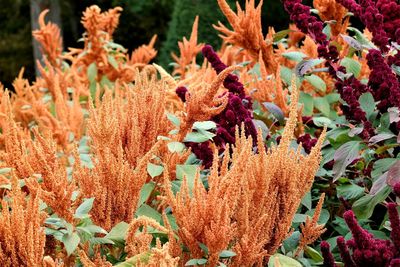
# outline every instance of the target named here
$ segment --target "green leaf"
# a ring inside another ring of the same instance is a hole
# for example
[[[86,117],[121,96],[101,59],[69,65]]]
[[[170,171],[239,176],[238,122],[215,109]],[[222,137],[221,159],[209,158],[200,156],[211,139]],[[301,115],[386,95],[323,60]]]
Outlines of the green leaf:
[[[330,214],[328,210],[322,208],[320,216],[318,220],[318,224],[319,224],[323,225],[327,223],[330,217]],[[311,217],[314,215],[315,211],[315,209],[314,209],[307,211],[305,214]]]
[[[377,177],[382,175],[384,172],[388,171],[390,167],[394,165],[399,159],[393,158],[383,158],[385,159],[380,159],[374,162],[373,169],[372,174],[371,172],[372,178],[377,178]]]
[[[291,85],[291,81],[293,73],[292,70],[285,66],[281,66],[280,69],[280,74],[281,78],[287,85]]]
[[[141,188],[139,201],[138,206],[140,206],[148,200],[155,187],[155,183],[154,182],[151,182],[147,183]]]
[[[353,37],[341,34],[340,34],[344,41],[357,51],[362,50],[362,46],[360,42],[359,42],[355,39]]]
[[[302,267],[301,263],[300,263],[294,259],[291,258],[287,256],[277,253],[270,257],[269,264],[268,262],[268,267],[275,267],[274,263],[276,257],[278,260],[278,261],[282,267]]]
[[[340,99],[340,95],[337,93],[332,93],[325,96],[325,97],[330,104],[338,102]]]
[[[348,72],[353,73],[355,77],[358,77],[360,75],[361,69],[361,64],[357,61],[351,58],[346,57],[341,60],[340,65],[345,67],[347,71]]]
[[[393,187],[399,182],[400,182],[400,160],[390,167],[390,168],[387,175],[387,184]]]
[[[355,39],[365,47],[369,49],[376,48],[370,40],[368,40],[362,32],[356,28],[352,27],[348,27],[347,29],[355,33]]]
[[[116,244],[120,246],[124,244],[127,231],[128,231],[129,225],[128,223],[124,222],[120,222],[111,229],[109,233],[104,237],[108,239],[109,239],[116,243]]]
[[[286,253],[287,252],[294,251],[298,246],[301,234],[300,231],[294,231],[290,236],[283,241],[283,247]],[[305,218],[307,217],[306,215]]]
[[[309,210],[313,209],[312,208],[312,202],[311,195],[311,191],[308,191],[305,195],[301,201],[301,204],[307,208]]]
[[[95,63],[96,62],[94,62],[90,64],[87,69],[87,75],[88,79],[91,83],[95,83],[97,74],[97,67]]]
[[[289,33],[293,31],[294,30],[288,29],[284,30],[278,32],[273,35],[273,41],[274,43],[278,42],[282,39],[286,37]]]
[[[82,204],[76,209],[74,217],[80,219],[88,217],[88,213],[89,213],[93,206],[94,200],[96,198],[92,197],[94,198],[89,198],[84,200]]]
[[[192,266],[203,265],[207,263],[207,259],[203,259],[204,258],[200,259],[192,259],[186,262],[185,265],[186,266]]]
[[[123,262],[116,265],[114,266],[117,267],[135,267],[139,265],[139,263],[141,263],[140,266],[142,266],[148,264],[151,254],[148,252],[143,252],[143,253],[136,255],[127,259]]]
[[[103,237],[94,237],[90,239],[90,243],[95,244],[109,244],[113,245],[116,243],[111,240]]]
[[[312,259],[316,262],[319,263],[317,262],[322,262],[323,260],[323,258],[319,252],[312,248],[308,246],[306,246],[305,251],[304,251],[307,256]]]
[[[382,133],[378,134],[370,138],[369,142],[372,144],[375,144],[388,139],[396,137],[397,136],[392,133]]]
[[[261,130],[263,140],[265,140],[270,132],[266,124],[261,120],[253,119],[253,122],[256,128],[257,129]]]
[[[392,70],[396,73],[397,76],[400,76],[400,66],[398,66],[394,64],[391,65]]]
[[[314,106],[314,102],[313,97],[309,94],[302,91],[300,93],[299,99],[299,103],[303,104],[303,108],[302,112],[304,116],[312,116],[313,114]]]
[[[354,160],[359,157],[360,143],[360,141],[350,141],[339,147],[339,149],[335,152],[334,157],[334,164],[333,169],[334,177],[333,181],[335,182],[344,172],[347,166]]]
[[[75,250],[79,244],[80,240],[80,239],[79,235],[75,232],[73,233],[64,235],[62,241],[67,252],[68,256],[70,256]]]
[[[147,166],[147,171],[149,175],[153,178],[158,176],[163,172],[164,168],[163,166],[154,164],[152,163],[148,163]]]
[[[335,124],[333,123],[331,119],[324,117],[314,117],[313,119],[313,123],[318,127],[322,127],[326,126],[330,128],[335,128]]]
[[[185,149],[185,145],[183,143],[179,142],[171,142],[167,144],[168,148],[171,153],[177,152],[181,152]]]
[[[203,121],[199,122],[196,122],[194,123],[192,128],[196,130],[207,130],[216,129],[217,126],[215,122],[211,121]]]
[[[118,69],[118,63],[115,58],[111,55],[108,55],[108,61],[114,69]]]
[[[375,195],[388,186],[387,181],[387,176],[388,172],[386,172],[383,174],[374,181],[370,189],[369,194],[369,195],[373,196]]]
[[[315,108],[317,108],[324,116],[329,117],[330,115],[330,105],[328,101],[325,97],[317,97],[315,98],[314,99],[314,104]]]
[[[326,24],[326,26],[324,27],[322,32],[326,35],[328,40],[331,38],[331,26],[330,24]]]
[[[235,252],[228,250],[223,250],[219,255],[220,258],[228,258],[233,257],[237,255]]]
[[[326,83],[318,76],[314,74],[313,74],[309,76],[305,76],[304,79],[307,81],[314,87],[319,91],[324,93],[325,91],[326,93]]]
[[[265,108],[281,123],[283,123],[285,117],[283,111],[275,104],[271,102],[264,102],[262,103]]]
[[[216,135],[214,134],[206,131],[203,131],[199,132],[191,132],[187,134],[184,140],[184,142],[190,142],[201,143],[207,141],[211,139]]]
[[[178,164],[177,166],[176,164],[176,175],[177,179],[182,180],[183,180],[183,177],[186,177],[187,182],[190,189],[192,189],[194,186],[194,180],[199,167],[199,165],[189,164],[191,165],[185,164],[187,165],[182,165]]]
[[[91,225],[81,226],[79,227],[81,228],[88,232],[93,234],[98,233],[107,234],[108,232],[99,226],[92,224]]]
[[[1,168],[0,170],[0,174],[3,174],[8,173],[12,171],[12,168],[7,167],[5,168]]]
[[[337,197],[342,197],[347,200],[356,199],[360,197],[364,194],[365,190],[364,188],[354,184],[347,184],[345,185],[341,185],[336,188],[337,192]]]
[[[375,102],[373,97],[371,93],[369,92],[365,92],[367,93],[362,94],[359,99],[360,106],[365,113],[366,113],[366,118],[367,116],[368,120],[373,113],[375,109]]]
[[[391,188],[390,187],[386,187],[386,188],[382,190],[375,195],[366,195],[362,197],[355,202],[353,204],[352,209],[359,220],[360,219],[368,219],[371,217],[374,210],[375,206],[385,200],[390,193],[391,192]]]
[[[135,215],[138,217],[141,216],[145,216],[153,219],[160,223],[162,222],[162,216],[158,211],[146,204],[142,204],[137,210]]]
[[[302,77],[315,66],[325,61],[322,59],[310,59],[308,60],[303,60],[297,64],[294,71],[295,73],[298,77]]]
[[[298,62],[302,61],[305,58],[307,58],[307,55],[301,52],[295,51],[292,51],[284,53],[283,52],[282,56],[290,60],[292,60]]]
[[[179,118],[173,114],[169,113],[167,113],[167,117],[169,121],[170,120],[176,127],[179,127],[181,123]]]

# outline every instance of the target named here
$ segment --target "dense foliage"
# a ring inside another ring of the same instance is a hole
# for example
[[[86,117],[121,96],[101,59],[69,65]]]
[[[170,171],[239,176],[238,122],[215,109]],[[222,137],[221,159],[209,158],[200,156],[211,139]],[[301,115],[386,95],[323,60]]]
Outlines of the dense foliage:
[[[191,34],[178,42],[176,53],[172,54],[172,73],[152,62],[157,54],[155,37],[130,53],[113,39],[122,10],[119,6],[102,12],[98,6],[87,7],[82,18],[82,47],[63,52],[60,30],[53,23],[45,23],[46,10],[39,19],[41,28],[32,34],[40,43],[44,54],[43,65],[39,65],[41,76],[31,83],[20,73],[13,83],[13,94],[1,86],[0,120],[1,134],[0,173],[1,203],[0,226],[0,266],[327,266],[400,266],[400,220],[398,210],[400,194],[400,4],[393,0],[314,0],[312,8],[298,0],[284,0],[282,4],[293,22],[288,29],[277,32],[270,26],[266,33],[262,26],[262,3],[249,0],[234,11],[225,0],[215,1],[227,21],[212,25],[220,34],[222,45],[219,49],[200,41],[198,35],[201,15],[190,20]],[[351,21],[358,19],[366,29],[352,28]]]

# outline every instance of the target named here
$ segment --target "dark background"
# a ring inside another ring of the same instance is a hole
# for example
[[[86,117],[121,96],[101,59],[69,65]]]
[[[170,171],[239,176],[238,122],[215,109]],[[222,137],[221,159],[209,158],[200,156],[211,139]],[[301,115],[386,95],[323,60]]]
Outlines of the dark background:
[[[219,8],[216,0],[127,0],[123,1],[111,0],[59,0],[64,46],[64,51],[68,47],[77,47],[81,45],[77,41],[83,32],[83,28],[80,23],[81,16],[86,7],[96,4],[104,11],[112,7],[119,6],[123,8],[119,26],[114,35],[114,40],[130,50],[130,51],[142,44],[149,42],[154,33],[159,35],[155,48],[159,51],[155,61],[166,67],[171,60],[170,53],[177,50],[177,41],[181,40],[183,36],[189,36],[195,15],[200,15],[199,28],[199,42],[209,43],[218,47],[221,41],[216,31],[211,25],[221,21],[226,25],[226,21]],[[30,0],[0,0],[0,80],[8,88],[22,67],[26,67],[24,76],[32,80],[35,75],[32,44],[30,17]],[[264,31],[266,34],[268,26],[274,26],[276,31],[286,29],[288,25],[288,17],[283,8],[282,3],[278,0],[266,0],[263,6],[262,18]],[[236,1],[228,0],[229,4],[234,8]],[[244,0],[238,1],[244,8]]]

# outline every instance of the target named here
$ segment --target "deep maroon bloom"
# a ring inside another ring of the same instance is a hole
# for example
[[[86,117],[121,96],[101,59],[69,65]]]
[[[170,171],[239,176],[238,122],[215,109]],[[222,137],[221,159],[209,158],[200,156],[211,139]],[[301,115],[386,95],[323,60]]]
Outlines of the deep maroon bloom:
[[[346,267],[357,267],[352,258],[351,257],[350,253],[346,245],[344,237],[338,237],[337,239],[337,243],[340,253],[342,260]]]
[[[400,107],[400,90],[399,83],[396,76],[392,71],[391,67],[385,62],[380,51],[374,49],[370,49],[367,56],[368,66],[370,67],[371,71],[368,84],[372,91],[375,100],[380,101],[378,105],[378,109],[384,112],[390,107]]]
[[[236,75],[230,74],[225,78],[223,85],[229,90],[228,103],[225,109],[218,115],[211,119],[217,124],[217,135],[214,139],[215,143],[221,147],[225,147],[226,144],[234,144],[234,139],[236,127],[244,124],[245,130],[245,134],[252,137],[255,145],[257,135],[257,131],[252,119],[253,119],[253,115],[251,98],[245,94],[243,84],[239,83],[239,79]],[[210,45],[205,45],[202,50],[203,55],[209,61],[211,65],[218,74],[228,67],[223,63]]]
[[[339,73],[345,74],[346,72],[345,68],[336,64],[339,60],[339,54],[336,46],[330,45],[326,35],[323,32],[323,23],[318,21],[316,17],[311,15],[310,8],[302,4],[301,5],[302,0],[284,0],[284,6],[286,10],[290,15],[291,20],[295,22],[296,26],[305,34],[309,34],[318,45],[318,55],[326,60],[325,66],[328,67],[329,74],[336,79],[336,87],[341,97],[348,105],[341,107],[347,119],[351,122],[360,122],[365,124],[367,120],[365,113],[360,107],[358,100],[359,96],[368,90],[365,86],[352,76],[350,78],[343,80],[339,77]],[[361,135],[364,139],[368,139],[373,133],[373,129],[367,125],[367,127],[364,125],[364,129]],[[342,1],[350,4],[352,1]],[[353,8],[357,9],[358,7]]]
[[[209,61],[211,65],[217,73],[218,74],[228,67],[227,66],[221,61],[219,57],[213,49],[211,45],[205,45],[202,50],[203,56]],[[243,85],[239,82],[239,80],[237,76],[232,74],[229,74],[225,79],[223,85],[231,92],[235,94],[238,94],[241,98],[245,98],[245,93]]]
[[[352,206],[349,201],[345,199],[341,196],[340,195],[339,200],[342,204],[346,211],[351,210]]]
[[[316,138],[312,138],[310,134],[308,134],[308,133],[298,137],[297,139],[297,143],[299,144],[301,143],[303,148],[308,155],[311,151],[312,147],[314,147],[316,144],[318,139]]]
[[[243,85],[239,82],[239,78],[235,75],[229,74],[225,79],[223,83],[224,87],[228,89],[228,103],[225,109],[219,114],[211,118],[217,125],[216,135],[213,139],[214,143],[220,147],[221,151],[223,151],[227,144],[234,144],[236,127],[244,125],[245,134],[252,137],[254,145],[256,145],[257,131],[252,119],[253,119],[252,102],[250,97],[246,95]],[[208,141],[200,144],[196,143],[188,143],[188,146],[192,148],[193,153],[202,161],[206,168],[211,167],[213,154]],[[218,74],[228,67],[223,63],[210,45],[205,45],[202,50],[203,55],[207,59]],[[184,103],[186,100],[186,96],[188,91],[186,87],[177,87],[176,93]]]
[[[330,246],[328,242],[324,241],[322,241],[320,247],[321,245],[321,252],[324,259],[323,266],[326,267],[336,267],[335,261],[333,256],[331,252],[330,251]]]
[[[396,196],[400,198],[400,182],[399,182],[395,184],[394,184],[393,188],[393,192],[394,192]]]
[[[351,250],[352,252],[351,259],[355,266],[372,266],[383,267],[390,266],[391,262],[399,256],[395,245],[389,240],[376,239],[372,234],[360,227],[355,217],[353,212],[350,210],[344,213],[344,218],[352,234],[353,238],[345,243],[343,239],[338,239],[338,245],[343,261],[348,264],[352,264],[349,257]]]
[[[188,91],[188,89],[186,87],[182,86],[179,87],[175,90],[177,91],[175,91],[179,98],[184,102],[186,101],[186,94]]]
[[[190,142],[186,143],[186,145],[191,148],[193,153],[195,154],[197,158],[201,160],[203,165],[206,169],[210,168],[212,166],[213,158],[213,152],[211,148],[210,149],[210,145],[209,141],[205,141],[207,142],[199,143]]]
[[[400,222],[399,215],[397,209],[397,204],[395,203],[388,203],[387,205],[390,223],[391,223],[391,227],[392,229],[390,237],[394,244],[397,249],[398,252],[400,252]]]

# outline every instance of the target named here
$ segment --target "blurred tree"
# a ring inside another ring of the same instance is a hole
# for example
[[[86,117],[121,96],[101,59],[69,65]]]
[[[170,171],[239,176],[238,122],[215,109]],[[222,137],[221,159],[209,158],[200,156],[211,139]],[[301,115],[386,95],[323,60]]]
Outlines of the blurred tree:
[[[228,26],[226,19],[220,10],[216,0],[207,1],[197,0],[175,0],[175,4],[173,9],[172,18],[169,24],[166,41],[163,43],[158,60],[165,68],[172,60],[170,54],[172,51],[176,53],[178,51],[177,42],[182,39],[183,36],[189,37],[194,19],[196,15],[199,15],[199,23],[198,38],[199,42],[207,43],[212,45],[216,48],[220,47],[221,41],[217,32],[212,26],[212,24],[217,24],[218,20]],[[288,28],[288,16],[283,7],[282,3],[279,1],[264,1],[262,15],[262,21],[265,34],[268,30],[268,26],[274,26],[277,31]],[[234,10],[236,10],[235,0],[226,0]],[[244,8],[245,2],[247,0],[238,0],[239,4]],[[255,2],[258,4],[259,0]]]
[[[10,88],[12,82],[17,75],[21,68],[25,66],[25,76],[30,78],[34,77],[33,55],[32,48],[30,18],[30,5],[29,1],[21,0],[1,0],[0,4],[0,81],[8,88]]]
[[[193,21],[196,15],[200,15],[199,28],[199,42],[209,43],[218,47],[221,41],[217,33],[211,26],[219,20],[226,24],[225,18],[218,7],[216,0],[98,0],[82,0],[78,1],[72,0],[54,0],[59,2],[60,6],[63,33],[64,47],[78,47],[82,45],[78,41],[84,30],[81,25],[80,20],[82,13],[88,6],[96,4],[103,10],[120,5],[124,9],[120,18],[120,24],[115,34],[115,41],[132,50],[142,44],[147,43],[154,34],[158,34],[158,40],[155,47],[160,50],[156,60],[165,66],[172,60],[169,54],[173,51],[177,52],[177,42],[184,36],[189,37]],[[18,73],[21,67],[25,66],[25,76],[31,80],[35,77],[32,44],[30,16],[30,1],[43,1],[52,2],[53,0],[0,0],[0,81],[4,82],[8,87]],[[268,26],[273,25],[277,31],[287,28],[288,17],[284,10],[280,1],[265,1],[262,16],[265,33]],[[235,0],[228,0],[233,7]],[[245,0],[239,0],[243,8]],[[50,12],[49,17],[54,12]]]
[[[219,47],[221,42],[216,32],[212,26],[214,24],[219,20],[220,21],[226,22],[224,16],[218,6],[217,1],[189,0],[175,0],[175,4],[173,8],[172,17],[168,28],[166,41],[162,45],[158,60],[165,68],[172,60],[170,54],[173,52],[178,53],[177,43],[184,36],[189,37],[194,19],[196,15],[199,15],[198,41],[211,44],[215,47]]]
[[[46,16],[46,21],[50,21],[55,24],[61,29],[62,29],[60,9],[60,4],[58,0],[30,0],[30,7],[31,29],[33,31],[39,29],[40,26],[38,21],[40,13],[46,9],[49,9],[49,13]],[[35,38],[32,38],[33,54],[34,59],[34,63],[42,60],[43,55],[42,55],[39,42],[36,41]],[[35,66],[35,70],[36,76],[40,76],[39,70],[36,63]]]

